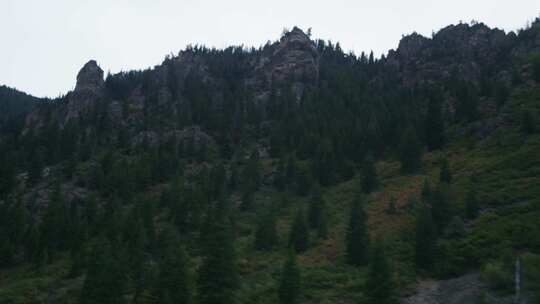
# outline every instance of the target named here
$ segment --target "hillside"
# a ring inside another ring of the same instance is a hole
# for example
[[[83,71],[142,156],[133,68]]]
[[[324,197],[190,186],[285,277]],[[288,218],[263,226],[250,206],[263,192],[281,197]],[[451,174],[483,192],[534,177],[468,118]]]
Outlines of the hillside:
[[[259,48],[232,47],[220,50],[197,46],[187,48],[150,69],[106,75],[96,61],[90,60],[77,75],[75,89],[62,97],[46,101],[0,89],[0,152],[0,303],[452,303],[514,303],[515,277],[521,278],[521,303],[540,301],[540,108],[540,18],[529,27],[511,34],[480,23],[449,25],[429,38],[414,34],[403,37],[396,49],[377,59],[371,54],[345,54],[338,43],[315,40],[298,28],[284,32],[280,39]],[[516,262],[522,269],[515,276]]]

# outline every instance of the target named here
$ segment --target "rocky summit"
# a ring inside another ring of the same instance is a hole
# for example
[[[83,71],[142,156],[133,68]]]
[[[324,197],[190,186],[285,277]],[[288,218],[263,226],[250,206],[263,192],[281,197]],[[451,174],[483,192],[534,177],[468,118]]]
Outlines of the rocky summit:
[[[77,80],[75,90],[79,92],[84,90],[97,91],[103,88],[104,84],[104,71],[100,68],[95,60],[91,60],[85,64],[81,69],[77,75]]]

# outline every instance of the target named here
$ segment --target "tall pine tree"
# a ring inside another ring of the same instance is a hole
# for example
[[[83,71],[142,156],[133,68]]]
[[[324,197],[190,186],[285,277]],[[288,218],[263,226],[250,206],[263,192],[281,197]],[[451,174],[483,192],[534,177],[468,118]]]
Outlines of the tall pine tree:
[[[421,144],[419,140],[416,132],[414,128],[410,127],[405,130],[402,136],[400,145],[399,150],[399,158],[401,162],[401,168],[403,172],[409,174],[417,172],[421,168],[422,148]]]
[[[293,222],[291,228],[289,238],[289,246],[294,249],[297,253],[301,253],[307,250],[309,245],[309,232],[303,210],[299,209]]]
[[[442,148],[445,140],[444,135],[444,122],[442,114],[442,108],[438,98],[431,98],[428,104],[428,108],[425,125],[426,127],[426,139],[428,150],[432,151]]]
[[[325,203],[322,197],[321,192],[318,186],[314,190],[310,201],[309,210],[309,217],[308,215],[310,227],[317,230],[318,236],[321,238],[326,238],[327,234],[326,208]]]
[[[258,250],[265,250],[267,251],[273,249],[277,244],[278,240],[278,236],[276,228],[276,218],[275,213],[272,209],[261,216],[261,220],[257,224],[255,235],[255,248]]]
[[[374,248],[369,269],[365,292],[368,304],[397,304],[398,302],[396,294],[395,285],[393,279],[393,274],[389,263],[384,251],[381,241],[377,241]]]
[[[415,254],[415,261],[417,269],[430,270],[434,263],[437,235],[436,227],[434,223],[430,208],[423,204],[417,216],[416,223],[416,231]]]
[[[192,302],[191,278],[188,269],[188,257],[176,233],[172,230],[165,230],[163,255],[159,263],[158,278],[154,290],[154,297],[158,303],[167,303],[188,304]]]
[[[301,291],[301,282],[300,271],[296,261],[296,257],[293,251],[291,250],[287,259],[283,266],[280,279],[279,290],[279,304],[295,304],[299,302],[299,298]]]
[[[357,195],[351,206],[349,217],[349,222],[346,233],[346,260],[349,265],[360,266],[368,264],[369,236],[367,229],[367,216],[364,210],[364,203],[361,195]]]
[[[237,302],[237,298],[238,278],[233,234],[226,204],[221,203],[216,206],[212,206],[208,212],[201,236],[202,262],[199,268],[198,289],[199,304],[233,304]]]
[[[368,194],[375,190],[378,186],[378,179],[376,170],[374,162],[372,157],[368,156],[365,161],[362,170],[362,189],[364,193]]]

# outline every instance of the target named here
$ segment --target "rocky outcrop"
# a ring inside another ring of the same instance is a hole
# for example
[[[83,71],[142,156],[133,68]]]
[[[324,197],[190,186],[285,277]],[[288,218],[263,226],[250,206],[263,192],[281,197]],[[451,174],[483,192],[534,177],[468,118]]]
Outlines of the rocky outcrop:
[[[103,70],[98,66],[96,61],[92,60],[85,64],[78,74],[75,90],[71,92],[67,95],[67,111],[63,124],[65,124],[71,120],[79,117],[83,113],[88,111],[103,94],[104,82],[103,76],[104,74]]]
[[[516,304],[515,299],[513,295],[501,296],[488,289],[480,279],[479,274],[473,273],[450,279],[441,281],[429,280],[423,281],[418,284],[415,294],[401,299],[400,304],[474,304],[478,303],[497,304]],[[530,303],[527,295],[516,303],[523,304]]]
[[[314,43],[307,34],[297,27],[295,27],[290,31],[285,33],[281,38],[279,42],[274,44],[264,51],[258,60],[254,68],[255,78],[252,82],[259,90],[263,97],[267,97],[271,87],[285,86],[290,85],[296,98],[300,99],[306,87],[313,87],[317,85],[319,74],[319,55],[316,47]]]
[[[133,138],[131,143],[133,148],[144,145],[154,148],[161,144],[172,143],[180,150],[193,152],[195,153],[214,144],[214,139],[206,133],[198,126],[191,126],[180,130],[173,130],[160,134],[154,131],[145,131],[141,132],[134,137]]]
[[[478,83],[482,77],[483,69],[487,67],[502,66],[510,62],[509,51],[515,43],[515,35],[506,33],[499,29],[492,29],[481,23],[471,25],[462,23],[443,28],[430,39],[416,33],[403,37],[397,50],[388,52],[387,65],[396,70],[399,76],[405,84],[412,85],[446,80],[455,75],[464,80],[473,83]]]
[[[77,80],[76,84],[75,91],[78,92],[85,90],[89,90],[95,92],[101,90],[104,85],[104,71],[100,68],[95,60],[91,60],[85,64],[79,72],[77,76]]]

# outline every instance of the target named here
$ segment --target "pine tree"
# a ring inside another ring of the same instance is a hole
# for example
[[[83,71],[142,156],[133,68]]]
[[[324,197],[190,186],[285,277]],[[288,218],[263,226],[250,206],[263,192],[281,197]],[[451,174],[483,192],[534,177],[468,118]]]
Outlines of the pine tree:
[[[84,267],[85,269],[86,250],[85,243],[88,238],[88,228],[86,223],[87,222],[80,218],[74,218],[71,223],[70,232],[71,241],[70,244],[70,256],[72,263],[69,276],[72,277],[76,277],[82,274]]]
[[[479,212],[479,210],[478,201],[476,196],[476,192],[471,185],[471,189],[467,192],[465,202],[466,211],[466,215],[468,219],[474,219],[478,216]]]
[[[278,240],[278,236],[276,228],[276,219],[275,212],[273,210],[265,212],[267,213],[261,216],[261,220],[257,222],[257,226],[255,234],[255,249],[260,250],[268,251],[273,249],[277,244]]]
[[[445,183],[450,184],[452,180],[452,176],[448,162],[449,161],[445,158],[443,158],[441,162],[440,172],[439,179],[441,183]]]
[[[326,212],[325,202],[321,194],[320,189],[317,185],[314,190],[310,201],[309,208],[309,215],[308,213],[309,224],[312,229],[316,229],[318,233],[318,236],[322,238],[326,238],[327,231]]]
[[[435,225],[436,225],[437,231],[442,232],[445,228],[447,224],[452,217],[453,216],[448,197],[448,193],[449,191],[445,184],[439,184],[429,197],[428,202]]]
[[[16,183],[15,174],[15,166],[12,160],[5,157],[0,162],[0,199],[6,195],[11,192]]]
[[[188,304],[193,302],[192,299],[191,280],[188,269],[188,257],[183,247],[177,234],[172,229],[164,230],[164,239],[161,241],[164,242],[163,255],[159,263],[157,280],[153,292],[154,297],[158,303],[169,303]]]
[[[537,129],[536,124],[536,120],[531,111],[529,110],[523,110],[521,113],[521,123],[520,128],[522,133],[526,135],[529,135],[535,133]]]
[[[378,186],[378,179],[376,170],[374,162],[371,156],[368,156],[365,161],[362,170],[362,189],[364,193],[368,194],[375,190]]]
[[[285,178],[285,180],[286,188],[290,190],[290,189],[294,189],[294,187],[296,180],[297,171],[296,160],[293,154],[288,159],[286,167]]]
[[[60,188],[60,184],[56,183],[52,192],[49,198],[49,204],[46,210],[43,219],[42,228],[41,230],[50,256],[54,250],[61,250],[66,249],[68,234],[68,216],[64,200]]]
[[[124,273],[116,253],[112,248],[108,241],[104,239],[100,239],[94,245],[89,260],[88,271],[84,281],[79,300],[81,304],[101,304],[105,303],[116,304],[120,304],[125,303],[124,294],[125,280]]]
[[[284,160],[280,159],[278,163],[273,182],[274,186],[279,190],[277,191],[284,191],[285,189],[286,180],[285,173],[285,167]]]
[[[225,168],[222,163],[218,164],[212,168],[210,175],[211,197],[214,199],[219,199],[225,194],[225,190],[226,174]]]
[[[312,163],[312,171],[320,184],[323,186],[328,186],[334,184],[336,181],[336,160],[334,151],[333,146],[331,141],[327,139],[321,139],[321,143],[318,148],[315,154],[314,159]]]
[[[398,303],[396,295],[395,285],[393,279],[393,274],[387,258],[381,241],[377,241],[375,245],[370,265],[369,266],[368,277],[365,290],[365,294],[367,299],[367,303],[372,304],[391,304]]]
[[[246,189],[242,194],[240,209],[243,211],[252,211],[254,207],[254,194],[252,189]]]
[[[436,99],[431,99],[428,104],[428,110],[425,124],[426,128],[426,136],[427,146],[429,151],[440,149],[443,147],[445,139],[444,136],[444,121],[442,115],[442,110],[441,103]]]
[[[430,208],[424,205],[419,211],[416,221],[416,231],[415,254],[415,261],[417,269],[430,270],[434,262],[437,237],[436,227],[433,221],[433,219]]]
[[[283,266],[280,279],[279,290],[279,304],[294,304],[298,303],[301,290],[301,279],[300,270],[296,262],[296,257],[293,251],[290,251],[289,256]]]
[[[5,267],[12,266],[15,253],[15,249],[10,239],[8,234],[5,230],[0,227],[0,267]]]
[[[249,190],[254,191],[259,189],[261,181],[260,172],[259,156],[257,151],[254,151],[250,157],[243,171],[243,188],[245,192]]]
[[[395,214],[397,213],[396,204],[397,201],[395,197],[391,197],[388,202],[388,206],[387,211],[388,214]]]
[[[228,183],[229,188],[232,192],[233,191],[237,190],[240,183],[239,178],[238,166],[237,165],[235,160],[233,160],[231,165],[231,169],[230,177]]]
[[[32,264],[35,269],[39,269],[43,261],[44,252],[45,248],[40,240],[40,235],[39,231],[36,226],[33,222],[28,228],[25,234],[25,240],[24,244],[26,261]]]
[[[309,241],[309,231],[306,222],[304,214],[302,209],[299,209],[291,227],[289,238],[289,246],[294,249],[298,253],[302,253],[308,249]]]
[[[28,175],[28,182],[33,185],[37,183],[41,178],[44,164],[43,163],[41,154],[38,151],[34,151],[29,162]]]
[[[236,296],[236,292],[238,285],[238,278],[233,235],[228,215],[227,207],[222,202],[217,206],[212,206],[208,212],[201,236],[202,242],[201,247],[203,256],[201,266],[199,267],[198,288],[198,303],[203,304],[233,304],[237,302]]]
[[[401,167],[403,172],[409,174],[417,172],[421,167],[422,147],[415,131],[412,127],[408,127],[403,134],[401,140],[399,157],[401,162]]]
[[[426,178],[424,181],[421,192],[421,198],[423,203],[428,204],[430,196],[431,196],[432,192],[430,184],[428,179]]]
[[[358,266],[366,265],[368,262],[369,236],[366,225],[367,221],[367,216],[364,210],[364,203],[361,195],[357,195],[350,208],[349,222],[346,233],[346,260],[349,265]]]
[[[309,170],[306,168],[299,168],[296,175],[296,179],[294,183],[292,183],[296,185],[296,193],[300,196],[304,196],[308,194],[312,186],[312,177]]]

